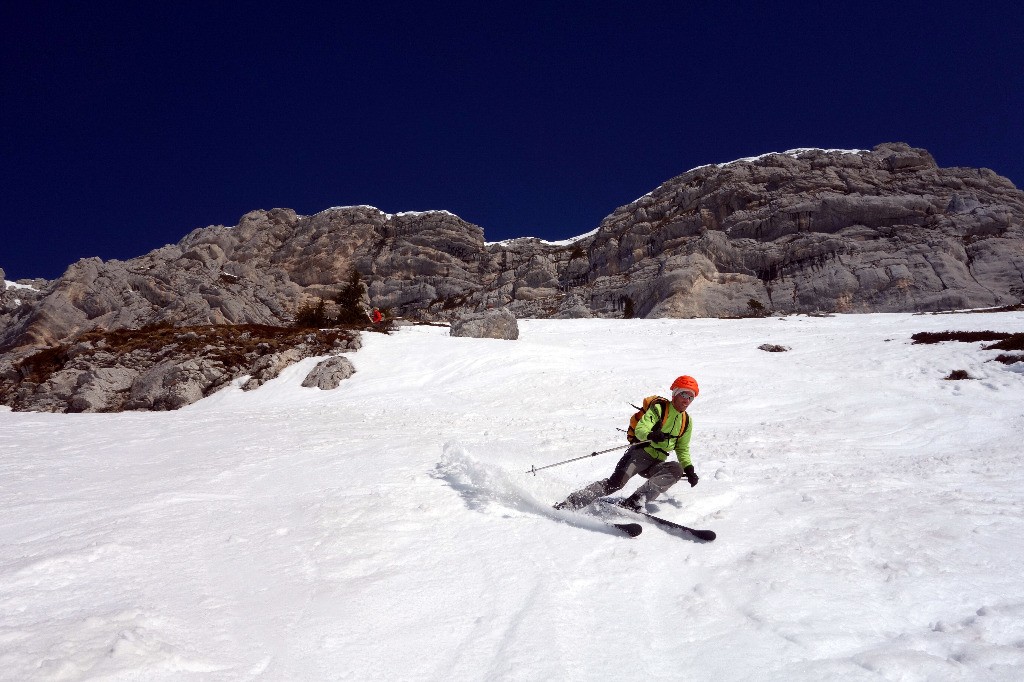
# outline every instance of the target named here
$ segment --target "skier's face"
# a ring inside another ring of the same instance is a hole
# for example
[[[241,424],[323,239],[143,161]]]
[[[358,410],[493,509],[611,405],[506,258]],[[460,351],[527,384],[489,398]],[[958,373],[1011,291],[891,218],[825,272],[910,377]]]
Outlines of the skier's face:
[[[687,391],[680,391],[673,396],[672,401],[673,405],[678,412],[684,412],[693,400],[695,396]]]

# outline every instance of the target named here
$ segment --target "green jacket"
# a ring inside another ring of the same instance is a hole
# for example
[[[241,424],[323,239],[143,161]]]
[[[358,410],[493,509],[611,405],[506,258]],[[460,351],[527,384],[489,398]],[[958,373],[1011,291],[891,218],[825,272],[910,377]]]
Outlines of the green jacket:
[[[670,437],[665,440],[645,446],[645,451],[658,460],[665,461],[670,450],[674,449],[680,464],[685,468],[692,465],[690,455],[689,448],[693,427],[693,419],[687,414],[687,426],[683,433],[679,434],[683,419],[683,413],[678,412],[670,402],[666,406],[668,416],[662,431]],[[660,425],[662,416],[661,406],[654,402],[636,425],[634,431],[635,436],[641,441],[646,440],[656,425]]]

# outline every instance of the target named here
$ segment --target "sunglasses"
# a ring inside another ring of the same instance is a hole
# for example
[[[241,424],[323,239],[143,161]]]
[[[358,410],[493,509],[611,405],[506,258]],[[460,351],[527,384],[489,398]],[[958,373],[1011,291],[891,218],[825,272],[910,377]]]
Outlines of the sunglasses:
[[[691,401],[695,399],[695,396],[691,393],[685,392],[681,392],[674,395],[673,397],[681,397],[687,400]]]

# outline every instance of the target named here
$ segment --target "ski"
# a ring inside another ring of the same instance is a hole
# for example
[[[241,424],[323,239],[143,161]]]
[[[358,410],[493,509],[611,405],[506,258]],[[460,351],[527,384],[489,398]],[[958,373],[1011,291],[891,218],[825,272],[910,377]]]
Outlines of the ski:
[[[666,528],[671,528],[685,532],[702,541],[707,542],[711,542],[715,540],[717,536],[714,531],[705,529],[694,529],[642,511],[637,513],[648,518],[658,524]]]
[[[605,522],[622,531],[632,538],[639,536],[642,532],[643,528],[640,524],[634,523],[617,523]]]
[[[560,508],[556,505],[554,508],[558,510],[570,511],[575,513],[584,514],[624,533],[630,538],[634,538],[640,535],[643,530],[643,526],[637,523],[618,523],[609,520],[600,515],[586,512],[582,510],[577,510]]]
[[[620,506],[615,501],[604,499],[600,499],[604,506],[611,508],[624,514],[636,514],[647,518],[664,528],[682,531],[693,537],[705,542],[711,542],[715,540],[717,536],[714,531],[703,529],[694,529],[642,511],[633,511]]]

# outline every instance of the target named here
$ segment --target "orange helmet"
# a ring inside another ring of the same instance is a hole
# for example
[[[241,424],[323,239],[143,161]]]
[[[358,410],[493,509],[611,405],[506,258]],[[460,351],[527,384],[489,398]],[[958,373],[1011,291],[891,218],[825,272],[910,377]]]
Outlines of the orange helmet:
[[[696,396],[699,395],[699,388],[696,380],[692,376],[684,375],[676,378],[671,386],[671,390],[674,391],[678,389],[682,389],[690,391]]]

